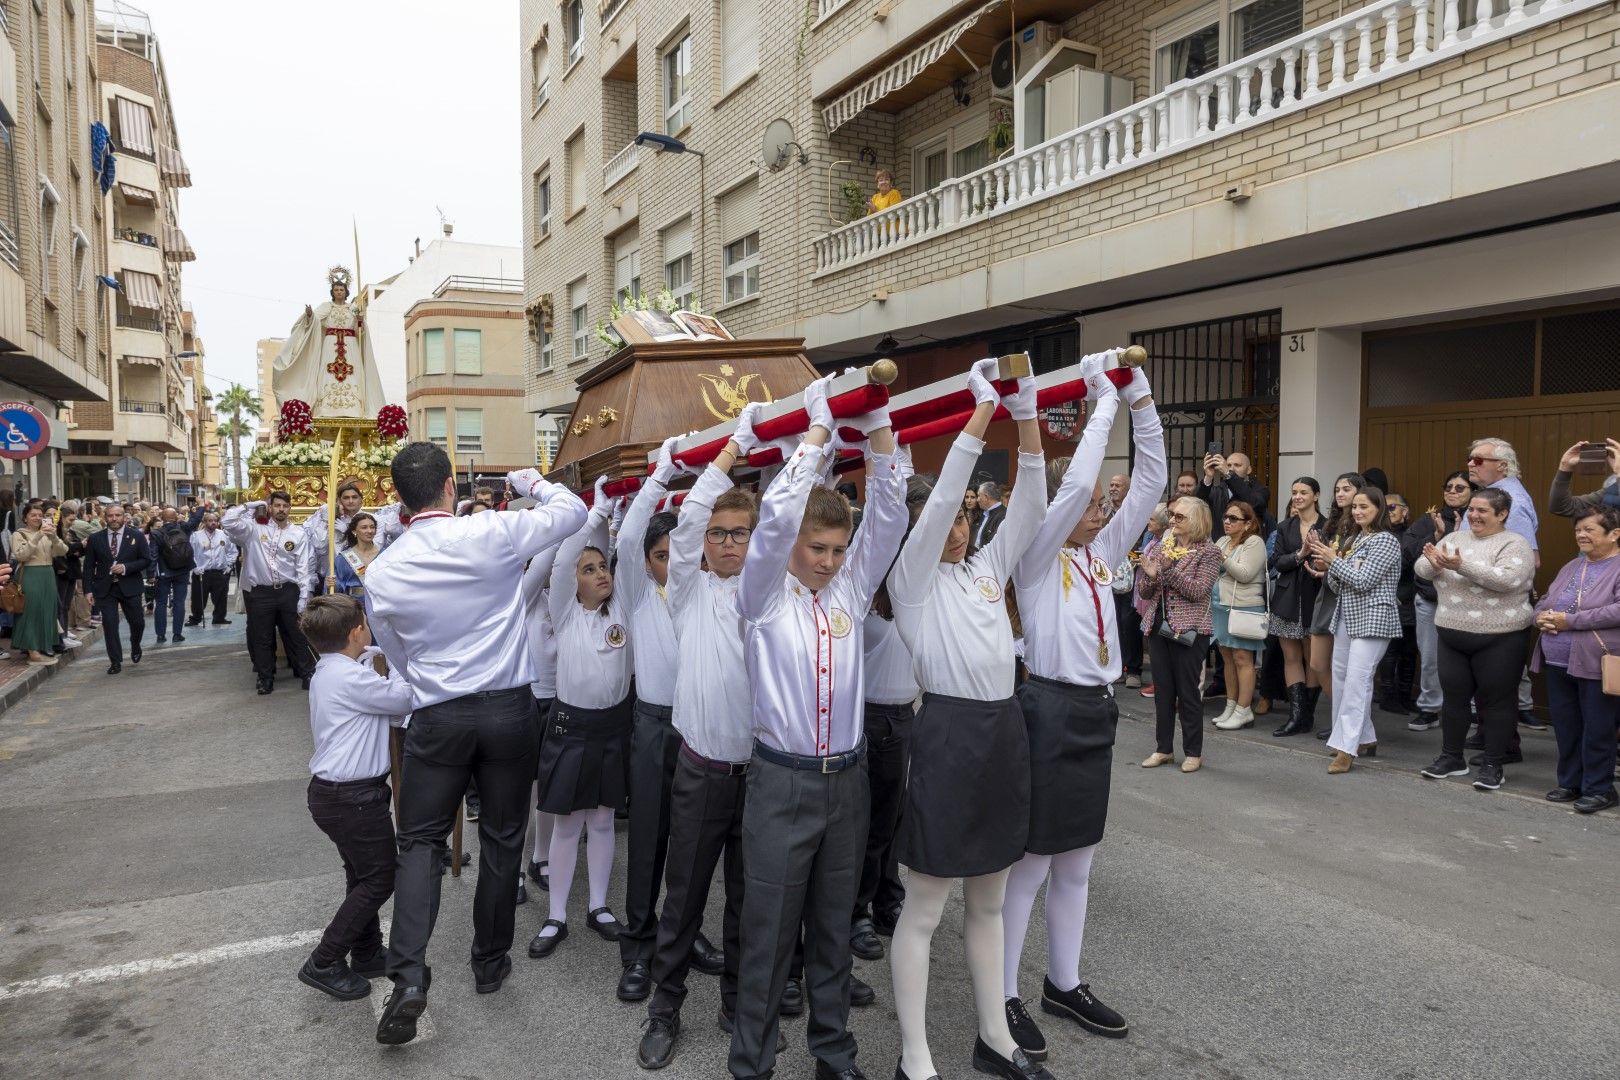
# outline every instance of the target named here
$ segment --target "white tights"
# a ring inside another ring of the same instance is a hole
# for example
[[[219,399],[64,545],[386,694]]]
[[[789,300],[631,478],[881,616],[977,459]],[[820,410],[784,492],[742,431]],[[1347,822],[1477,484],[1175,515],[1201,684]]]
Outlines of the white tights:
[[[553,815],[534,809],[532,813],[533,821],[533,842],[531,860],[538,863],[548,863],[549,853],[555,819]],[[538,806],[538,781],[531,784],[531,806]]]
[[[952,881],[909,871],[906,881],[906,901],[892,937],[891,957],[892,979],[902,1041],[902,1067],[908,1077],[921,1079],[936,1075],[926,1037],[926,1013],[931,939],[943,913]],[[971,980],[980,1037],[991,1049],[1008,1058],[1017,1047],[1009,1031],[998,984],[1003,952],[1002,908],[1009,874],[1005,871],[964,879],[964,947]]]
[[[555,822],[550,848],[550,919],[566,924],[568,902],[575,871],[581,834],[585,832],[587,850],[589,911],[605,907],[614,857],[614,810],[608,806],[554,816]],[[542,937],[557,933],[554,927],[544,927]]]
[[[1080,983],[1079,968],[1087,910],[1090,872],[1096,844],[1051,856],[1028,854],[1010,869],[1004,907],[1005,941],[1004,970],[1004,996],[1009,999],[1020,996],[1018,980],[1020,961],[1037,891],[1048,875],[1045,908],[1048,936],[1047,977],[1059,991],[1074,990]]]

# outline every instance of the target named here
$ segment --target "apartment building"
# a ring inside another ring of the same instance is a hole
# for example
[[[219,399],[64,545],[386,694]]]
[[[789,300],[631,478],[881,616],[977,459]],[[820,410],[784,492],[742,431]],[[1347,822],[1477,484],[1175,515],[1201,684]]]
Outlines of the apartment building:
[[[66,492],[64,466],[75,402],[104,404],[110,393],[101,276],[104,271],[103,203],[91,162],[90,125],[99,115],[91,53],[93,30],[83,5],[66,0],[0,1],[0,401],[28,403],[45,418],[44,447],[36,456],[5,461],[0,483],[24,494],[57,494]]]
[[[256,363],[257,383],[256,392],[261,404],[261,417],[257,423],[254,440],[247,447],[269,445],[275,441],[275,430],[280,406],[274,392],[274,361],[284,346],[287,339],[283,337],[260,338],[256,343]],[[244,419],[245,426],[250,419]]]
[[[1428,505],[1472,437],[1494,433],[1517,443],[1528,475],[1544,479],[1569,443],[1620,430],[1620,183],[1620,18],[1614,0],[1019,0],[819,0],[808,7],[748,0],[570,2],[523,6],[526,299],[531,313],[530,408],[564,408],[579,374],[605,355],[589,331],[624,288],[690,290],[738,336],[802,336],[814,361],[829,368],[889,354],[901,363],[903,388],[944,376],[983,354],[1027,347],[1043,369],[1114,344],[1143,343],[1168,424],[1173,468],[1191,466],[1212,442],[1247,451],[1279,497],[1292,477],[1380,464],[1416,505]],[[863,213],[878,168],[892,172],[905,199],[880,213]],[[636,131],[670,135],[701,155],[634,147]],[[792,126],[792,146],[764,140],[776,118]],[[1547,529],[1548,559],[1571,545]],[[1112,449],[1123,465],[1131,452],[1123,432]]]
[[[514,278],[492,278],[452,275],[441,282],[431,296],[412,305],[403,319],[407,375],[406,408],[412,434],[453,450],[457,470],[498,477],[511,470],[532,467],[536,446],[534,417],[524,408],[524,347],[523,282]]]
[[[182,156],[158,40],[147,15],[126,4],[111,1],[96,9],[96,66],[99,77],[99,109],[117,152],[117,181],[111,188],[103,232],[109,277],[118,283],[109,301],[110,359],[108,404],[76,409],[71,458],[93,495],[112,492],[108,469],[122,457],[135,457],[145,466],[139,496],[174,500],[197,484],[196,379],[189,386],[184,361],[199,359],[187,345],[180,268],[196,256],[179,225],[179,191],[192,183]]]
[[[189,303],[183,303],[181,313],[181,367],[184,381],[185,409],[189,439],[183,464],[189,475],[182,475],[171,469],[171,479],[176,481],[177,496],[202,498],[217,496],[220,483],[220,459],[217,431],[218,425],[210,403],[214,395],[206,384],[206,350],[197,326],[196,317]]]

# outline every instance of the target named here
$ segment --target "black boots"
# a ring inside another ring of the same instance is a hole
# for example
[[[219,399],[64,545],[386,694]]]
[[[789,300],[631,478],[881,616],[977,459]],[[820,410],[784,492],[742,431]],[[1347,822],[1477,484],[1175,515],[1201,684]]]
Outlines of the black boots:
[[[1289,703],[1289,718],[1272,732],[1274,737],[1285,737],[1310,732],[1314,725],[1314,719],[1307,709],[1307,703],[1309,691],[1304,683],[1296,683],[1287,687],[1287,695]]]

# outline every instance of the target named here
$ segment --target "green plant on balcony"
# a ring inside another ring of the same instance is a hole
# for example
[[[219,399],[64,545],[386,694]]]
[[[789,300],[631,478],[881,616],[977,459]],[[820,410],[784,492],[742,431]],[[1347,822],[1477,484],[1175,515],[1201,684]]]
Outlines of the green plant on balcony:
[[[993,160],[999,159],[1014,143],[1014,131],[1011,113],[1005,106],[998,106],[991,112],[990,125],[986,139],[986,146],[989,158]]]
[[[839,187],[839,195],[843,199],[846,210],[847,221],[853,221],[865,215],[867,207],[867,197],[861,182],[854,180],[845,180]]]

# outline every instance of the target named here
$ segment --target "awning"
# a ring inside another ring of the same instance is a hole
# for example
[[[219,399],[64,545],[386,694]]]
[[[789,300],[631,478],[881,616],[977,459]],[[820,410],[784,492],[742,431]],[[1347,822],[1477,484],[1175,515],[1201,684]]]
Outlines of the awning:
[[[116,101],[119,125],[118,132],[118,148],[152,158],[156,151],[152,113],[149,107],[142,103],[117,96]]]
[[[140,271],[124,270],[118,275],[129,306],[157,312],[162,309],[161,286],[159,279],[154,275]]]
[[[196,256],[184,234],[177,226],[165,225],[163,231],[163,247],[165,258],[177,261],[194,261]]]
[[[161,367],[163,363],[162,358],[156,357],[141,356],[130,354],[124,354],[122,358],[125,363],[138,366],[146,366]]]
[[[829,134],[852,119],[864,109],[904,86],[943,56],[977,20],[1001,4],[1001,0],[990,0],[975,11],[917,49],[837,98],[822,110]]]
[[[124,200],[132,204],[154,207],[158,206],[158,197],[156,193],[132,184],[121,182],[117,185]]]
[[[160,173],[165,180],[176,187],[191,187],[192,181],[189,172],[178,150],[169,146],[164,146],[159,150],[158,159]]]

